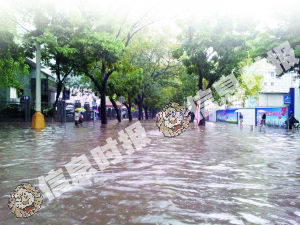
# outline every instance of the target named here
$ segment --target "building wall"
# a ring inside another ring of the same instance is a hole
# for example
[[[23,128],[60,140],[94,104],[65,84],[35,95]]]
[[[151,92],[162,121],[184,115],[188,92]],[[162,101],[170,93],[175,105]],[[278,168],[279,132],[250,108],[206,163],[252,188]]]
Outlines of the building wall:
[[[300,121],[300,90],[299,88],[295,88],[295,94],[294,98],[295,96],[294,100],[295,98],[294,107],[294,115],[296,119]]]
[[[274,92],[278,93],[282,92],[283,93],[287,93],[289,92],[289,88],[294,87],[298,87],[299,85],[299,80],[295,80],[296,74],[297,73],[291,72],[286,73],[280,77],[277,77],[275,71],[275,66],[274,66],[266,61],[268,60],[264,58],[262,59],[257,61],[250,66],[247,70],[248,72],[263,76],[262,87],[262,91],[260,92],[267,93]]]
[[[246,107],[285,107],[283,100],[283,95],[289,93],[291,86],[298,90],[299,84],[299,79],[296,80],[297,74],[293,72],[289,72],[285,74],[278,78],[275,71],[275,66],[267,62],[265,58],[258,60],[250,66],[245,68],[245,72],[252,73],[258,75],[263,75],[262,86],[262,90],[258,95],[258,99],[253,98],[249,98],[246,102]]]
[[[42,101],[44,104],[48,102],[48,106],[51,107],[53,102],[54,102],[54,98],[56,90],[56,87],[55,78],[47,74],[45,71],[41,70],[41,83]],[[30,65],[29,74],[27,75],[22,75],[21,73],[19,77],[18,75],[18,81],[20,82],[22,91],[24,96],[29,96],[31,100],[32,104],[35,100],[35,84],[36,70],[35,65],[31,63]],[[7,103],[11,101],[15,101],[19,102],[21,98],[11,98],[11,93],[10,88],[2,87],[0,87],[0,104],[2,104]]]
[[[73,88],[71,89],[70,100],[67,100],[68,103],[75,103],[75,101],[80,101],[82,107],[87,101],[92,107],[92,103],[94,99],[95,101],[96,99],[97,105],[100,105],[100,100],[98,96],[94,96],[96,95],[92,92],[88,90],[80,91],[79,89]],[[62,92],[60,96],[62,99]]]
[[[214,122],[216,122],[216,111],[213,111],[209,113],[209,121]]]
[[[2,103],[9,101],[9,95],[10,97],[9,92],[9,88],[3,87],[1,87],[0,90],[0,104],[4,104]]]
[[[295,83],[293,81],[294,75],[295,74],[291,72],[287,73],[280,77],[276,77],[276,75],[274,71],[270,71],[264,75],[263,87],[262,92],[277,92],[288,93],[290,87],[294,87]]]
[[[285,93],[260,93],[259,96],[257,104],[258,107],[284,107],[283,97]]]

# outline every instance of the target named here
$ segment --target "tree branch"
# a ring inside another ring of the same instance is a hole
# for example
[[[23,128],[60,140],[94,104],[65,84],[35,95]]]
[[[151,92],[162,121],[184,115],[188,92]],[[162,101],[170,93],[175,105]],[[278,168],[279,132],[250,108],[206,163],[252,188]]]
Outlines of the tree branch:
[[[106,73],[104,77],[103,82],[106,83],[109,77],[113,72],[115,70],[111,69],[108,73]]]
[[[56,73],[57,79],[59,83],[61,82],[60,73],[59,60],[56,56]]]
[[[72,72],[73,68],[73,67],[66,73],[65,74],[62,80],[61,81],[61,82],[65,82],[64,81],[68,75]]]
[[[102,88],[98,81],[94,78],[92,74],[91,74],[86,71],[85,73],[87,77],[88,76],[90,78],[97,88],[100,93],[102,92]]]
[[[134,26],[132,26],[132,27],[128,33],[127,35],[127,39],[125,45],[126,48],[128,46],[130,41],[133,37],[135,35],[140,31],[146,27],[154,23],[154,21],[153,21],[151,22],[150,22],[142,26],[134,31],[133,32],[133,27],[135,27],[137,23],[136,22]]]
[[[124,17],[122,24],[121,24],[117,34],[115,38],[116,39],[119,37],[122,31],[122,27],[123,27],[127,19],[128,15],[128,12]]]

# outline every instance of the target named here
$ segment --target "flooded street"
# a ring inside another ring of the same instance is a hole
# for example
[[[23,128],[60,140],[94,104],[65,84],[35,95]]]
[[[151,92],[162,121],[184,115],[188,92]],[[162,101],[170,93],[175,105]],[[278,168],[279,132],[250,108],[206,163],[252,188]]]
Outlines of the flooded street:
[[[121,125],[110,121],[106,127],[101,127],[100,123],[85,123],[82,128],[74,128],[74,123],[69,123],[65,126],[49,126],[41,132],[37,132],[25,126],[7,125],[0,129],[0,224],[65,224],[183,224],[300,224],[300,131],[288,133],[281,129],[266,129],[266,132],[250,131],[248,127],[240,130],[237,125],[221,123],[207,123],[206,127],[191,126],[187,131],[175,138],[166,138],[158,130],[154,121],[141,122],[152,143],[128,156],[120,147],[123,158],[122,162],[110,166],[101,172],[89,151],[96,147],[104,145],[107,138],[117,139],[117,132],[130,125],[124,120]],[[50,202],[45,196],[40,210],[30,217],[17,219],[10,211],[7,205],[11,191],[21,183],[29,183],[38,187],[38,177],[47,175],[48,171],[63,168],[65,177],[69,175],[63,166],[73,158],[86,153],[86,155],[97,172],[88,183],[77,186]]]

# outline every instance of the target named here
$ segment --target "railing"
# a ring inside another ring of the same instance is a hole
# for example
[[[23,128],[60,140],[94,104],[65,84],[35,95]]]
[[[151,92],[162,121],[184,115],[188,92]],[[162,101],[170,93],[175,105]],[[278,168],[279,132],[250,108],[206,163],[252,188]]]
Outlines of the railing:
[[[22,121],[30,122],[35,111],[35,101],[31,101],[28,99],[22,99],[19,101],[0,101],[0,121],[3,122],[24,122]],[[74,113],[68,110],[65,110],[65,104],[63,105],[58,104],[57,107],[56,119],[60,122],[74,122]],[[42,112],[47,120],[53,118],[53,104],[48,102],[42,102],[41,104]],[[115,110],[111,108],[107,108],[107,120],[114,120],[117,118]],[[85,120],[93,120],[93,116],[94,114],[92,109],[85,112],[84,115]],[[138,112],[132,112],[132,118],[138,117]],[[100,119],[100,114],[98,114],[97,119]],[[63,107],[60,110],[59,107]]]
[[[35,102],[33,102],[28,99],[21,98],[21,100],[19,101],[13,101],[15,100],[9,101],[0,101],[0,121],[3,122],[18,122],[27,121],[27,122],[31,121],[32,115],[34,114],[35,110]],[[41,103],[42,109],[42,111],[45,117],[51,117],[52,115],[53,110],[51,110],[51,106],[52,105],[47,102],[43,102]]]

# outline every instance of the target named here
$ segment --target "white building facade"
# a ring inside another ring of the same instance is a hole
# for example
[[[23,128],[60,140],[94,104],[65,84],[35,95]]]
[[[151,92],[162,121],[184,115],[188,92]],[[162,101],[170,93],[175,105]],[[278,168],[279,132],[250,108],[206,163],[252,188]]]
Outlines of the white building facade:
[[[277,77],[275,71],[275,66],[267,62],[266,58],[258,60],[249,67],[249,72],[255,74],[263,76],[262,89],[258,96],[258,99],[253,103],[253,98],[247,100],[247,107],[285,107],[283,100],[283,96],[289,93],[291,87],[292,88],[299,89],[299,79],[296,79],[297,75],[295,72],[290,72],[286,73],[280,77]]]

